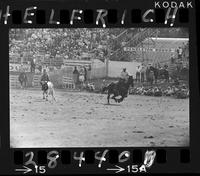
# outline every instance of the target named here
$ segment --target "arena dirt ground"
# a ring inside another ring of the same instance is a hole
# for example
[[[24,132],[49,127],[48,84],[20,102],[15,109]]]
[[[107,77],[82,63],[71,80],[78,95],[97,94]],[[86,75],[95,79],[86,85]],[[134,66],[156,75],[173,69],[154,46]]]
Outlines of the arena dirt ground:
[[[56,96],[57,102],[46,101],[42,99],[42,93],[40,89],[28,89],[24,90],[18,89],[10,89],[10,141],[11,147],[24,147],[28,148],[39,147],[113,147],[159,146],[189,146],[189,99],[176,99],[169,97],[154,97],[130,95],[122,103],[118,104],[111,100],[112,105],[107,105],[106,94],[99,94],[84,92],[71,92],[56,90]]]

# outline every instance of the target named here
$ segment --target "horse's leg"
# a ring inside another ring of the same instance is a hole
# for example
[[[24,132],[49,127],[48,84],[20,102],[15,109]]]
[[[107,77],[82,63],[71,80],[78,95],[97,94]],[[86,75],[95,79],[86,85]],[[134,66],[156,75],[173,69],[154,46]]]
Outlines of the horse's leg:
[[[46,101],[48,101],[48,91],[46,94]]]
[[[122,97],[118,100],[118,103],[122,102],[124,100],[124,96],[120,96]]]
[[[54,100],[55,102],[56,100],[54,94],[54,90],[52,90],[52,96]]]
[[[47,91],[43,91],[43,100],[44,98],[47,102],[48,101],[47,96],[48,98],[48,92]]]
[[[23,82],[21,81],[20,80],[21,89],[23,88],[23,84],[22,86]]]
[[[115,93],[111,98],[112,99],[116,100],[114,101],[117,102],[118,102],[118,99],[114,98],[116,97]]]
[[[123,95],[120,100],[121,103],[124,99]]]
[[[25,82],[23,80],[22,86],[23,84],[23,90],[25,87]]]
[[[27,81],[25,81],[25,89],[27,86]]]
[[[166,73],[166,78],[168,84],[169,82],[169,75],[170,74]]]
[[[109,102],[110,98],[110,94],[108,92],[107,99],[108,104],[110,104],[110,100]]]
[[[56,101],[55,97],[54,96],[53,94],[52,96],[54,101]]]
[[[154,72],[154,82],[156,85],[157,81],[157,76]]]

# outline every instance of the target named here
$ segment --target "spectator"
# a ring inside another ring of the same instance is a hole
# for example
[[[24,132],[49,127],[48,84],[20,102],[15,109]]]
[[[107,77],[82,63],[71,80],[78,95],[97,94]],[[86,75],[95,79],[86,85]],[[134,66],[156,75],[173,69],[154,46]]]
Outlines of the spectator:
[[[150,85],[154,84],[153,83],[154,77],[154,72],[151,70],[150,69],[149,76],[148,74]]]
[[[177,63],[177,70],[179,74],[181,70],[182,70],[183,66],[182,62],[178,62],[180,63]]]
[[[164,66],[165,71],[166,70],[168,69],[168,65],[166,63]]]
[[[79,72],[80,75],[84,75],[84,68],[82,67],[80,67]]]
[[[175,57],[173,53],[171,56],[171,64],[174,64],[175,62]]]
[[[31,73],[35,73],[35,68],[36,64],[35,63],[35,59],[31,59]]]
[[[84,65],[84,78],[86,82],[87,80],[87,69]]]
[[[142,84],[144,81],[145,69],[144,63],[143,65],[142,63],[141,70],[141,80]]]
[[[24,65],[22,63],[19,68],[19,71],[22,72],[24,71]]]
[[[177,50],[178,55],[178,59],[181,59],[182,57],[182,55],[183,51],[181,47],[179,45],[179,48]]]
[[[175,77],[174,80],[174,85],[178,86],[180,83],[179,77]]]
[[[160,63],[158,61],[158,67],[156,68],[160,69],[161,67]]]
[[[78,72],[76,65],[74,68],[73,74],[73,78],[75,85],[77,85],[79,81],[79,70]]]
[[[91,66],[90,64],[88,70],[87,75],[87,79],[90,80],[91,78]]]
[[[49,70],[49,69],[47,65],[46,64],[43,68],[43,73],[44,71],[45,70],[48,74]]]
[[[42,70],[42,66],[41,63],[38,67],[38,69],[40,72],[41,74]]]
[[[149,64],[146,68],[146,81],[149,82],[149,75],[150,71],[150,67]]]
[[[141,72],[140,74],[141,70],[141,66],[139,66],[141,65],[137,66],[136,71],[136,82],[140,82],[140,76]]]

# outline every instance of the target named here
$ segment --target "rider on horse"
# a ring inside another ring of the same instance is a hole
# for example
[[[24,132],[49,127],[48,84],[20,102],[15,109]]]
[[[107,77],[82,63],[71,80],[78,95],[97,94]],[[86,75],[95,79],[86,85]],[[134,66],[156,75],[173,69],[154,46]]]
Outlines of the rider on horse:
[[[127,71],[126,72],[126,68],[123,68],[123,69],[120,75],[120,81],[123,81],[125,84],[127,82],[129,75]]]
[[[125,68],[124,68],[122,72],[121,71],[120,80],[117,82],[112,82],[107,86],[103,87],[102,92],[102,93],[106,91],[107,89],[107,93],[108,97],[107,95],[108,104],[109,104],[109,100],[111,95],[114,95],[110,98],[116,100],[114,101],[119,103],[123,101],[126,96],[127,98],[128,91],[131,85],[132,87],[134,86],[133,81],[133,76],[129,76],[129,75]],[[116,98],[117,96],[121,96],[121,98]]]
[[[41,78],[40,83],[42,86],[42,90],[45,91],[49,88],[48,87],[47,82],[50,81],[49,77],[46,71],[46,69],[44,69],[43,72],[43,74]]]

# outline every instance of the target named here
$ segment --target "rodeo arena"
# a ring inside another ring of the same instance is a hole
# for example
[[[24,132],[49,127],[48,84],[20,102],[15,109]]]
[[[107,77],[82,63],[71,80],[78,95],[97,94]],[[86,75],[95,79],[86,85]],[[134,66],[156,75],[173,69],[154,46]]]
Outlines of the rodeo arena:
[[[189,37],[188,32],[178,28],[131,28],[127,29],[121,28],[106,29],[98,28],[75,28],[73,29],[11,29],[9,35],[9,66],[10,104],[10,146],[14,148],[55,147],[124,147],[175,146],[189,146]]]

